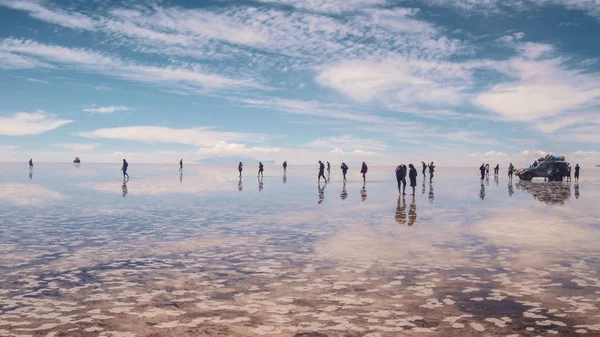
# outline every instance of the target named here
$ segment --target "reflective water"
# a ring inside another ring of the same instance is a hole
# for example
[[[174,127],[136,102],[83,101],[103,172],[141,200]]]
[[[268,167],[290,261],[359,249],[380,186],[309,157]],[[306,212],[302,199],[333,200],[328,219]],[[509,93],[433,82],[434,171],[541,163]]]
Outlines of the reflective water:
[[[264,179],[258,180],[248,164],[240,181],[236,166],[187,165],[181,175],[177,165],[130,165],[130,181],[124,186],[119,165],[65,165],[37,164],[30,176],[26,165],[0,164],[0,336],[370,336],[420,335],[441,336],[495,336],[600,335],[600,237],[599,218],[600,170],[583,170],[580,183],[508,180],[505,175],[480,182],[478,169],[438,169],[433,184],[419,176],[415,196],[399,197],[393,167],[371,167],[364,186],[357,167],[351,167],[346,185],[337,170],[332,170],[330,184],[317,184],[317,167],[289,167],[285,178],[279,166],[266,165]]]

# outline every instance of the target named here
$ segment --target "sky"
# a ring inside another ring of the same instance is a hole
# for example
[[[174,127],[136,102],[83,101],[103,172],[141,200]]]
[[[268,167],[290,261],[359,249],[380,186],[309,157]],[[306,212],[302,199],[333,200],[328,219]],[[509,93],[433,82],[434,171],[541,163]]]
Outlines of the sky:
[[[0,0],[0,162],[69,162],[76,156],[87,162],[161,163],[243,160],[310,165],[318,161],[383,164],[434,162],[439,166],[467,166],[488,163],[526,165],[547,152],[562,155],[584,167],[600,164],[600,3],[596,0],[295,0],[112,1],[108,0],[50,1]]]

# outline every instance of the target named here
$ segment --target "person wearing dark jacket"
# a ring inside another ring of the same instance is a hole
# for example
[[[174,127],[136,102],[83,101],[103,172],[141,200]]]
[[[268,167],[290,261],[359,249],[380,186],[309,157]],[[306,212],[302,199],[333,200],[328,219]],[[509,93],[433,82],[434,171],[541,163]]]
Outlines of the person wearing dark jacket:
[[[124,179],[124,181],[126,176],[127,178],[127,180],[129,180],[129,176],[127,172],[128,166],[128,162],[124,159],[123,158],[122,170]]]
[[[577,163],[575,167],[574,179],[577,181],[579,181],[580,169],[580,167]]]
[[[327,180],[325,176],[324,175],[325,166],[319,159],[319,168],[318,181],[320,184],[320,179],[322,176],[325,182],[326,184],[327,182]]]
[[[434,177],[434,171],[435,167],[434,162],[431,162],[429,165],[430,182],[431,182],[433,177]]]
[[[257,178],[259,176],[264,177],[264,166],[261,161],[260,163],[259,161],[259,166]]]
[[[179,170],[180,172],[183,171],[183,161],[184,160],[180,159],[180,166]]]
[[[484,180],[485,178],[486,172],[486,168],[485,164],[482,163],[482,164],[479,169],[481,173],[481,180]]]
[[[243,167],[243,163],[241,162],[239,162],[238,166],[239,176],[241,179],[242,175]]]
[[[406,179],[407,169],[405,165],[402,164],[397,166],[395,170],[397,182],[398,184],[398,190],[400,194],[405,195],[406,195],[405,191],[406,187]]]
[[[284,174],[286,173],[288,164],[287,165],[287,161],[284,161],[283,164],[283,168]]]
[[[514,167],[512,163],[510,163],[508,170],[508,174],[509,178],[511,178],[512,179],[514,171]]]
[[[363,183],[366,183],[366,174],[368,170],[368,167],[366,163],[364,162],[362,162],[361,170],[360,173],[362,174],[363,178]]]
[[[343,180],[346,181],[346,176],[348,169],[348,167],[344,161],[341,165],[341,169],[343,174]]]
[[[417,183],[417,178],[418,174],[413,164],[409,164],[409,176],[410,184],[412,188],[413,194],[412,192],[413,197],[415,194],[415,190]]]
[[[31,170],[33,167],[33,162],[31,158],[29,161],[29,169]]]
[[[426,175],[427,165],[423,160],[422,163],[422,173],[425,179]]]

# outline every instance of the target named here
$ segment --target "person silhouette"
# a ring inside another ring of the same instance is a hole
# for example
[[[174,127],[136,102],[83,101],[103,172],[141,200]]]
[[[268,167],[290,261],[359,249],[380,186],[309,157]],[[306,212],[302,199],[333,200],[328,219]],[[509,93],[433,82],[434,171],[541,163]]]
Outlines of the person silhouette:
[[[396,167],[395,172],[398,186],[398,190],[399,194],[406,195],[405,191],[406,187],[406,181],[407,169],[406,165],[402,164],[401,164]]]
[[[33,166],[33,162],[31,158],[29,161],[29,169],[32,170]]]
[[[257,177],[259,176],[264,177],[264,165],[261,163],[263,162],[259,162],[258,174]]]
[[[182,183],[183,172],[180,170],[179,174],[180,172],[180,183]]]
[[[577,163],[575,167],[574,171],[575,169],[574,177],[575,181],[579,181],[580,171],[580,167]]]
[[[408,226],[412,226],[415,224],[417,217],[417,212],[415,196],[413,193],[412,199],[409,210],[408,219]]]
[[[508,175],[510,179],[512,179],[514,171],[514,167],[512,163],[510,163],[508,170]]]
[[[125,180],[127,181],[129,180],[129,176],[127,172],[129,163],[125,160],[127,159],[123,159],[122,168],[124,182]]]
[[[319,164],[319,168],[318,181],[320,184],[320,178],[323,177],[323,178],[326,184],[327,183],[327,179],[324,174],[325,166],[322,162],[322,161],[319,160],[318,162]]]
[[[485,174],[486,168],[484,163],[483,162],[479,169],[481,174],[481,180],[484,180],[485,178]]]
[[[179,170],[180,172],[183,171],[183,161],[184,160],[180,159],[180,164],[179,162],[180,166]]]
[[[324,194],[324,190],[327,184],[326,181],[322,188],[320,181],[318,183],[318,195],[319,199],[318,200],[318,204],[321,204],[324,200],[325,195]]]
[[[340,196],[341,200],[346,200],[348,196],[348,193],[346,187],[346,181],[343,181],[342,192],[341,190]]]
[[[366,184],[363,184],[361,191],[360,190],[361,196],[361,201],[364,202],[367,200],[367,197]]]
[[[240,179],[242,176],[243,166],[242,162],[239,162],[238,167],[239,175]]]
[[[418,174],[413,164],[409,164],[409,174],[410,185],[412,189],[412,195],[414,196],[417,183],[417,178]],[[425,190],[425,179],[424,177],[423,184],[423,194]]]
[[[402,225],[406,225],[407,220],[406,211],[406,205],[405,201],[404,196],[399,196],[398,198],[396,211],[395,214],[395,219],[398,224]]]
[[[426,171],[428,166],[423,160],[422,163],[422,174],[425,179],[426,176]]]
[[[363,182],[365,185],[366,181],[366,176],[368,169],[368,168],[367,164],[363,161],[361,167],[361,169],[360,173],[362,174],[363,178]]]
[[[287,165],[288,167],[287,161],[284,161],[283,164],[283,168],[284,176],[287,170]]]
[[[435,168],[434,162],[431,162],[429,166],[430,182],[431,182],[434,176],[434,172]]]
[[[494,175],[497,176],[499,175],[499,170],[500,168],[498,163],[494,168]]]
[[[345,162],[342,162],[341,167],[341,168],[343,175],[343,180],[346,181],[346,176],[348,169],[348,167]]]
[[[329,176],[330,173],[330,165],[329,161],[325,162],[327,163],[327,170]]]

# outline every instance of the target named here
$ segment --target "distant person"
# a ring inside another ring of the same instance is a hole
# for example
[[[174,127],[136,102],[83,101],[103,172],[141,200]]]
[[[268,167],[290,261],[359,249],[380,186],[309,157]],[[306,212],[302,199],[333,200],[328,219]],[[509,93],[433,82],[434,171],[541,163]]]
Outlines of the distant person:
[[[577,181],[579,181],[580,169],[580,167],[577,163],[575,167],[574,179]]]
[[[259,161],[259,166],[257,178],[258,176],[263,177],[264,177],[264,166],[261,161],[260,163]]]
[[[348,169],[348,167],[345,162],[342,162],[341,167],[341,168],[343,175],[343,180],[346,181],[346,176]]]
[[[180,164],[179,162],[180,166],[179,171],[183,171],[183,161],[184,160],[180,159]]]
[[[343,184],[342,190],[340,194],[341,201],[342,200],[346,200],[348,196],[348,193],[346,187],[346,181],[344,181]]]
[[[434,162],[431,162],[429,165],[430,182],[431,182],[434,176],[434,172],[435,168]]]
[[[489,164],[485,164],[486,176],[489,176],[489,169],[490,165]]]
[[[327,170],[329,176],[330,173],[330,164],[327,160]]]
[[[241,162],[239,162],[238,166],[239,176],[241,179],[242,175],[243,167],[243,163]]]
[[[412,188],[412,194],[414,197],[415,193],[415,189],[417,184],[417,178],[418,174],[413,164],[409,164],[409,174],[410,185]]]
[[[123,174],[124,181],[126,176],[128,181],[129,180],[129,176],[127,172],[128,167],[128,163],[124,158],[123,161],[122,168]]]
[[[533,164],[533,168],[536,168],[538,166],[538,162],[536,159]]]
[[[486,169],[485,164],[482,163],[482,164],[479,169],[481,174],[481,180],[484,180],[485,178],[486,173]]]
[[[499,168],[500,170],[499,164],[497,164],[494,169],[494,175],[497,176],[499,175]]]
[[[33,167],[33,162],[31,158],[29,161],[29,169],[31,170]]]
[[[322,162],[322,161],[319,160],[319,168],[318,181],[320,184],[320,179],[322,176],[325,182],[326,184],[327,182],[327,180],[324,174],[325,166]]]
[[[512,179],[514,171],[514,167],[512,163],[510,163],[508,170],[508,174],[509,178],[511,178]]]
[[[367,165],[363,160],[360,173],[362,174],[363,178],[363,183],[366,183],[366,175],[368,170],[368,166]]]
[[[403,195],[406,195],[405,191],[406,187],[406,183],[407,167],[402,164],[397,166],[395,170],[398,187],[398,192]]]
[[[426,175],[426,171],[428,166],[427,165],[423,160],[422,162],[422,174],[425,179]]]
[[[287,161],[284,161],[283,164],[283,168],[284,174],[286,173],[287,169]]]

